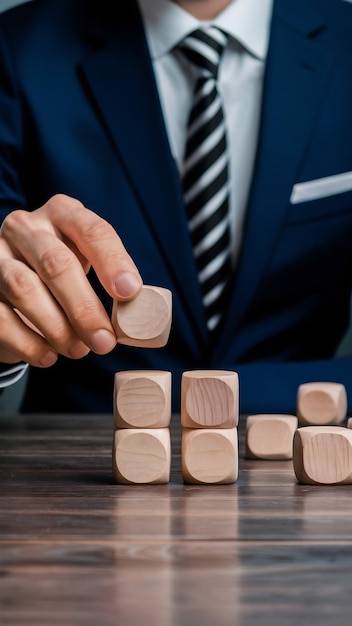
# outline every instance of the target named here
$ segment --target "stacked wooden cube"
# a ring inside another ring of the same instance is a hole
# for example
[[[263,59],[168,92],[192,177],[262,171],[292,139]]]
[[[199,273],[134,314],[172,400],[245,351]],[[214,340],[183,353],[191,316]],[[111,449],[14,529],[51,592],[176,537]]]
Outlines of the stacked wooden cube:
[[[115,373],[114,394],[114,423],[113,460],[113,475],[116,482],[122,484],[157,484],[168,483],[170,475],[171,454],[170,433],[169,427],[171,416],[171,373],[167,371],[151,371],[135,370]]]
[[[182,465],[182,473],[184,481],[188,483],[208,483],[223,484],[235,482],[238,475],[238,437],[237,430],[239,414],[238,401],[239,396],[238,387],[238,376],[236,372],[220,370],[194,370],[183,373],[181,384]]]

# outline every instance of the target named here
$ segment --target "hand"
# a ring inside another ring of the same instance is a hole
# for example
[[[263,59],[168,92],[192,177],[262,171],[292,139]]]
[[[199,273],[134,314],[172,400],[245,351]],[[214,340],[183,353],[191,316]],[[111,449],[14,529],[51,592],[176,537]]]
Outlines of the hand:
[[[116,343],[116,337],[109,318],[102,304],[90,284],[86,275],[92,265],[102,285],[112,298],[120,300],[131,300],[141,289],[142,281],[138,271],[112,226],[74,199],[64,195],[56,195],[40,208],[32,212],[18,210],[11,213],[5,218],[0,233],[0,363],[15,363],[21,360],[38,367],[48,367],[56,361],[58,353],[74,359],[82,358],[91,350],[99,354],[104,354],[112,350]]]

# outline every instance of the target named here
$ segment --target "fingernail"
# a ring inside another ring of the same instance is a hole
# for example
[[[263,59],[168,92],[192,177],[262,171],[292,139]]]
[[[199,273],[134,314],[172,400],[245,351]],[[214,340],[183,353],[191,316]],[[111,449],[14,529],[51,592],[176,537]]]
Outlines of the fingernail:
[[[57,359],[57,355],[54,351],[49,351],[43,355],[39,361],[40,365],[44,367],[49,367],[53,365],[56,361]]]
[[[91,348],[95,353],[100,354],[104,354],[109,352],[115,347],[116,343],[116,337],[110,332],[104,329],[99,329],[101,330],[96,331],[91,335],[90,340],[90,344]]]
[[[118,295],[125,298],[130,297],[136,294],[139,290],[141,286],[141,281],[139,277],[135,274],[130,272],[125,272],[118,276],[115,282],[115,287]]]

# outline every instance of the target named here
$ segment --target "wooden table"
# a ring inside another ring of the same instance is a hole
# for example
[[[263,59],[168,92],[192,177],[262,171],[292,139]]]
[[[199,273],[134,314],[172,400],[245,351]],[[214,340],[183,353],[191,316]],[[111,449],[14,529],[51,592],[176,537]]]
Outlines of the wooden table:
[[[224,486],[192,486],[183,484],[180,469],[180,428],[177,416],[172,421],[173,458],[170,484],[160,486],[120,486],[113,484],[111,474],[112,420],[110,416],[33,415],[3,417],[0,423],[1,484],[0,489],[0,626],[179,626],[306,626],[349,626],[352,616],[352,487],[301,486],[296,483],[291,461],[249,461],[244,459],[244,417],[240,428],[240,469],[237,484]]]

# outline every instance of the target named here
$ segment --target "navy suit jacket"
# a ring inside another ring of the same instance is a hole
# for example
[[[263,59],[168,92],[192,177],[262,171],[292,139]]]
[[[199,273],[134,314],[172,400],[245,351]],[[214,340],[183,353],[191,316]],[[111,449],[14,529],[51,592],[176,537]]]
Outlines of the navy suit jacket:
[[[345,384],[352,402],[352,359],[334,359],[335,351],[348,326],[352,271],[352,189],[307,201],[289,201],[295,184],[352,172],[352,6],[340,0],[275,0],[265,78],[260,137],[247,211],[243,244],[224,319],[214,344],[209,343],[186,222],[178,175],[168,142],[149,53],[138,8],[134,0],[125,1],[122,16],[114,17],[113,1],[33,0],[0,16],[0,209],[2,216],[20,206],[32,211],[57,192],[72,195],[113,224],[138,266],[145,283],[167,287],[173,292],[173,320],[169,344],[161,349],[141,349],[119,346],[108,356],[89,355],[79,362],[62,358],[50,370],[32,369],[22,410],[79,411],[111,411],[113,372],[123,369],[159,368],[173,371],[173,408],[178,411],[180,374],[189,368],[234,368],[240,375],[240,402],[242,412],[295,412],[298,384],[309,381],[336,381]],[[92,275],[92,280],[109,312],[112,304]]]

